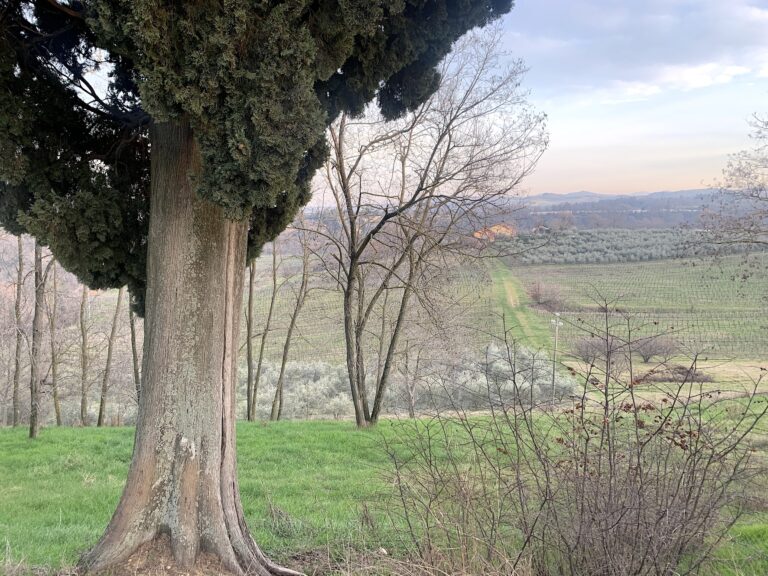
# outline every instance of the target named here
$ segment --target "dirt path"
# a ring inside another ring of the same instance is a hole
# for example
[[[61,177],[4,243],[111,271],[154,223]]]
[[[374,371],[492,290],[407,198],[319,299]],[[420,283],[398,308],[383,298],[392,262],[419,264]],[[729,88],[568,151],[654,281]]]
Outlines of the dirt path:
[[[507,302],[510,307],[515,308],[520,305],[519,298],[518,294],[511,279],[507,275],[503,280],[503,284],[507,299]]]

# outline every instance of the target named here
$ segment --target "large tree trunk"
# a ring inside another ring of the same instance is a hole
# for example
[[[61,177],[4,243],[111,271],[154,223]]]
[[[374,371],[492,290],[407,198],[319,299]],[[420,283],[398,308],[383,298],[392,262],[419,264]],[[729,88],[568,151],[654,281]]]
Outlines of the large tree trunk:
[[[103,376],[98,416],[97,423],[97,427],[103,427],[106,418],[107,398],[113,353],[119,318],[119,314],[125,287],[121,287],[118,292],[118,297],[108,342],[107,355],[104,375]]]
[[[32,333],[30,380],[30,394],[31,400],[30,407],[29,438],[37,438],[40,424],[40,400],[42,384],[41,357],[41,348],[44,329],[44,322],[43,311],[45,295],[45,285],[42,266],[42,247],[35,241],[34,256],[34,266],[35,296]]]
[[[17,237],[18,252],[18,260],[16,290],[15,309],[15,318],[16,340],[13,385],[13,398],[12,402],[13,410],[13,426],[18,426],[20,423],[20,388],[22,345],[23,338],[22,329],[21,308],[23,293],[23,283],[24,279],[23,266],[23,245],[21,235]]]
[[[236,380],[239,322],[241,312],[246,245],[247,223],[228,220],[221,209],[195,196],[189,178],[200,171],[200,156],[192,131],[183,123],[156,124],[152,128],[152,177],[142,389],[132,464],[120,503],[102,539],[80,562],[91,573],[124,566],[140,566],[149,554],[164,556],[173,568],[185,570],[203,566],[240,575],[289,575],[297,573],[276,566],[266,559],[249,534],[243,515],[236,474],[234,385]],[[144,564],[144,572],[157,568]]]
[[[83,284],[80,308],[79,322],[81,335],[81,354],[80,358],[81,364],[81,381],[80,422],[83,427],[88,426],[88,363],[89,359],[88,352],[88,298],[89,290],[87,286]]]

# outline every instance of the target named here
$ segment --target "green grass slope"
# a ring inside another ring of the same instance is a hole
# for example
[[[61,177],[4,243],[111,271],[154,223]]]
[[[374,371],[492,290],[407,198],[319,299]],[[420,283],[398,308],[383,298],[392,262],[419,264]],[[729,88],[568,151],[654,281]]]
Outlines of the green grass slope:
[[[342,551],[349,546],[373,550],[381,546],[391,549],[397,534],[380,516],[380,509],[392,487],[385,482],[388,460],[381,446],[382,438],[393,434],[393,423],[384,421],[375,430],[357,431],[350,422],[283,422],[267,425],[242,423],[238,424],[238,461],[240,484],[246,516],[254,536],[267,552],[279,558],[319,549]],[[81,552],[94,544],[104,529],[118,501],[131,456],[133,430],[129,428],[45,429],[38,441],[29,442],[23,429],[0,429],[0,567],[21,564],[56,569],[73,565]],[[716,574],[768,574],[768,514],[757,511],[737,524],[719,554],[723,561]],[[370,507],[377,530],[372,530],[366,508]]]
[[[510,272],[526,290],[538,282],[559,295],[558,307],[566,323],[561,334],[566,346],[589,334],[585,327],[603,325],[604,319],[599,309],[600,302],[605,301],[622,311],[616,315],[616,324],[625,323],[624,314],[630,314],[636,326],[644,326],[638,334],[667,333],[683,344],[686,352],[763,361],[768,355],[768,253],[753,256],[751,267],[745,266],[741,256],[724,258],[718,263],[703,263],[697,260],[664,260],[652,262],[604,264],[518,266],[510,268]],[[551,312],[535,311],[545,321],[552,316]]]
[[[386,455],[377,448],[380,431],[357,431],[351,422],[281,422],[268,425],[241,423],[238,427],[238,457],[239,477],[245,514],[256,539],[270,553],[280,555],[360,541],[362,503],[375,501],[385,486],[379,475],[386,464]],[[54,429],[44,429],[38,441],[29,442],[23,429],[0,429],[0,560],[32,566],[64,567],[74,564],[80,554],[96,542],[105,528],[118,502],[131,458],[133,428]]]

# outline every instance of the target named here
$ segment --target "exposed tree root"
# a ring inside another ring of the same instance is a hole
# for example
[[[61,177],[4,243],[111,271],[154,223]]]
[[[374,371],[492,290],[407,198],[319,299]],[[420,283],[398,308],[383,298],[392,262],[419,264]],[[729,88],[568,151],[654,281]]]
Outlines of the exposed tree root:
[[[172,553],[171,540],[168,535],[161,535],[152,541],[139,547],[132,555],[117,565],[96,572],[84,571],[89,576],[259,576],[265,574],[272,576],[302,576],[300,572],[280,567],[263,557],[254,561],[252,567],[246,570],[233,571],[215,555],[205,552],[198,555],[193,567],[187,569],[179,567]]]

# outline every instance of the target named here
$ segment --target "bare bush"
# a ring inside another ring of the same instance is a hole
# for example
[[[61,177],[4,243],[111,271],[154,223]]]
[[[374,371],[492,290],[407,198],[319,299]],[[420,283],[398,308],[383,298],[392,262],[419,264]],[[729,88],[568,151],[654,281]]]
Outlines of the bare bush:
[[[668,361],[678,352],[679,346],[673,339],[662,335],[642,339],[634,346],[633,351],[639,355],[645,363],[649,363],[653,358],[657,358],[664,362]]]
[[[528,288],[528,295],[534,303],[544,309],[552,312],[564,309],[564,300],[560,290],[555,286],[544,284],[540,282],[536,282]]]
[[[640,383],[659,382],[674,382],[678,383],[685,382],[713,382],[713,377],[691,366],[675,365],[669,365],[663,364],[650,371],[639,379]]]
[[[631,349],[625,339],[613,334],[601,335],[584,336],[578,339],[573,346],[572,352],[575,357],[583,361],[586,365],[598,369],[611,375],[620,373],[625,369],[628,362],[628,354]]]
[[[676,384],[655,387],[649,397],[638,396],[630,361],[625,376],[617,377],[592,365],[581,377],[580,392],[569,407],[552,412],[523,401],[524,394],[503,395],[491,374],[486,381],[487,415],[470,415],[458,409],[421,422],[396,422],[399,432],[386,448],[394,467],[395,503],[387,503],[395,524],[407,526],[406,542],[416,564],[431,567],[429,574],[503,574],[639,576],[697,573],[741,513],[741,491],[760,474],[749,436],[768,409],[768,402],[753,392],[736,401],[687,378]],[[514,362],[514,344],[508,343],[508,362]],[[509,369],[515,387],[518,371]]]

